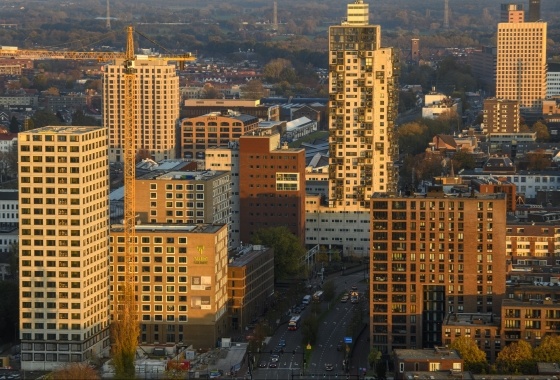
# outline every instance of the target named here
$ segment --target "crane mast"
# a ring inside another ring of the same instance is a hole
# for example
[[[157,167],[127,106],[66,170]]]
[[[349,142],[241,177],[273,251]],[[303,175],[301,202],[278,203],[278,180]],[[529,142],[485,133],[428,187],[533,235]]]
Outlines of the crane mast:
[[[134,53],[134,30],[132,26],[127,26],[127,40],[125,53],[115,52],[29,50],[21,49],[11,46],[0,46],[0,57],[39,59],[95,60],[102,62],[124,59],[122,68],[124,89],[122,114],[124,181],[124,229],[126,273],[123,281],[119,281],[117,276],[113,277],[118,280],[114,287],[114,305],[112,332],[113,346],[112,352],[117,378],[135,378],[135,366],[134,362],[139,334],[139,328],[137,286],[137,242],[135,234],[136,215],[135,208],[135,162],[137,138],[136,134],[137,94],[136,88],[137,84],[135,64],[136,57]],[[163,54],[146,57],[142,59],[176,61],[182,69],[186,61],[193,61],[197,58],[188,53],[180,55]]]

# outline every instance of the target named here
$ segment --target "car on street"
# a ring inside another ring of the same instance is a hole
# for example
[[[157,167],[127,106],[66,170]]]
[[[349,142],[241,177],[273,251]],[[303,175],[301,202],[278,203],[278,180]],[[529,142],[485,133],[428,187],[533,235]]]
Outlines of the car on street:
[[[337,351],[342,351],[343,347],[343,344],[341,340],[337,345]]]
[[[334,367],[333,366],[331,363],[325,363],[325,370],[328,371],[332,371]]]
[[[270,367],[268,368],[277,368],[278,366],[278,362],[271,361],[268,366]]]
[[[266,368],[267,366],[267,362],[265,361],[260,361],[258,365],[259,368]]]
[[[279,355],[275,354],[271,355],[271,359],[270,357],[271,362],[278,362],[279,360]]]
[[[278,346],[281,347],[285,347],[286,345],[286,341],[285,339],[281,339],[278,343]]]
[[[346,303],[348,301],[349,297],[346,295],[344,295],[341,299],[340,301],[343,303]]]
[[[356,290],[357,292],[357,286],[355,285],[353,285],[351,289],[351,290],[355,292]]]
[[[301,309],[298,307],[297,307],[293,310],[293,314],[299,315],[300,313],[301,315]]]

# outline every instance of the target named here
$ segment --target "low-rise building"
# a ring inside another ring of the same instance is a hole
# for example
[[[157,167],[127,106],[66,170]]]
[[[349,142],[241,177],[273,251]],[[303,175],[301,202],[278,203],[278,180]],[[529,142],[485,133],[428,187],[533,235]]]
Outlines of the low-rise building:
[[[446,374],[462,374],[464,366],[464,361],[455,350],[451,350],[443,347],[437,347],[428,349],[395,349],[393,356],[396,380],[410,380],[406,373],[413,372],[441,372]]]
[[[272,248],[268,248],[260,245],[244,246],[230,252],[230,262],[228,266],[228,280],[229,314],[230,321],[229,325],[233,331],[243,331],[245,326],[265,312],[274,293],[274,252]]]

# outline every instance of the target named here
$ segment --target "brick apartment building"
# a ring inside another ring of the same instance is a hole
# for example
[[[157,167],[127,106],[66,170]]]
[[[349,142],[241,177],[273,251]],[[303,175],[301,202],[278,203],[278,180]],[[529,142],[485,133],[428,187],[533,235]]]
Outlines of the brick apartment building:
[[[254,231],[260,228],[280,226],[286,226],[304,243],[305,237],[305,150],[300,148],[295,149],[289,148],[285,145],[280,146],[280,134],[243,135],[239,140],[239,181],[241,241],[250,242]]]
[[[370,291],[371,295],[370,306],[371,345],[388,354],[395,349],[438,346],[442,344],[442,322],[448,313],[500,313],[501,301],[505,293],[505,232],[506,204],[504,194],[472,194],[467,197],[453,197],[443,193],[440,188],[431,188],[426,195],[406,197],[377,193],[372,197],[371,218],[371,230]]]
[[[233,142],[237,142],[242,135],[252,132],[258,128],[258,117],[227,110],[219,112],[215,112],[192,118],[183,119],[181,123],[179,137],[180,156],[184,158],[192,158],[203,159],[205,154],[206,149],[214,147],[227,147]]]

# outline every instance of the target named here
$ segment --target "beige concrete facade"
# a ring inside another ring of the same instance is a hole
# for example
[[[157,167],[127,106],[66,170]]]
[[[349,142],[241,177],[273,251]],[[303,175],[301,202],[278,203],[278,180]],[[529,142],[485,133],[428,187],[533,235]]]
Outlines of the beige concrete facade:
[[[356,211],[369,208],[368,200],[373,192],[396,191],[397,173],[393,165],[397,153],[393,132],[397,112],[398,96],[397,79],[399,71],[399,61],[393,49],[381,47],[381,28],[377,25],[370,25],[368,18],[368,5],[359,0],[348,5],[347,20],[340,25],[329,27],[329,143],[330,159],[329,176],[330,180],[329,199],[332,207],[342,211]]]
[[[227,225],[201,225],[191,226],[167,224],[149,224],[136,226],[136,235],[138,243],[138,278],[137,289],[141,329],[140,342],[147,344],[158,344],[177,343],[181,345],[192,345],[196,348],[214,348],[218,339],[227,333]],[[114,224],[111,228],[110,243],[110,283],[114,284],[124,280],[124,235],[122,226]],[[110,306],[112,311],[115,304],[116,289],[111,285]]]
[[[507,22],[498,24],[497,43],[497,66],[496,97],[500,99],[517,100],[521,109],[529,109],[541,112],[542,102],[546,96],[547,65],[546,60],[547,22]]]
[[[179,94],[179,81],[174,64],[169,66],[165,60],[157,61],[138,59],[134,61],[136,72],[136,87],[135,116],[137,150],[146,150],[155,161],[176,158],[176,126],[179,116],[180,99]],[[122,143],[123,136],[124,80],[122,61],[114,64],[104,66],[103,83],[103,125],[109,129],[109,161],[114,162],[119,162],[123,160]]]
[[[109,286],[108,277],[109,207],[108,190],[107,129],[99,127],[85,127],[51,126],[20,133],[18,147],[19,151],[20,257],[20,331],[22,368],[26,370],[51,370],[70,362],[80,362],[99,357],[109,345]]]

